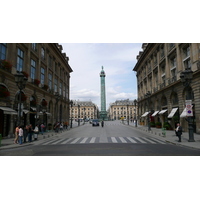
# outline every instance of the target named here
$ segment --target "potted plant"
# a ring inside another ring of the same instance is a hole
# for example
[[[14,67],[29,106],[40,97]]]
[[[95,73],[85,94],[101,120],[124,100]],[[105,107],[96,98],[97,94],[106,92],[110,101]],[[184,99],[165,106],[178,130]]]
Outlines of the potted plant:
[[[42,106],[45,107],[47,106],[47,101],[43,99],[41,103]]]
[[[43,89],[47,91],[49,87],[48,85],[44,84]]]
[[[34,79],[34,84],[38,86],[40,84],[40,80],[36,79]]]
[[[10,61],[5,60],[1,60],[1,64],[2,68],[7,70],[10,71],[11,71],[12,67],[12,63],[11,65]]]
[[[0,87],[0,97],[6,97],[10,96],[10,92],[6,89],[8,88],[2,87]]]
[[[150,126],[152,127],[155,127],[155,122],[150,122]]]
[[[30,100],[30,105],[32,106],[36,106],[37,103],[36,100],[32,100],[31,102]]]
[[[26,101],[27,97],[24,93],[21,93],[21,101]]]
[[[156,127],[157,128],[161,128],[162,125],[161,122],[157,122],[155,123]]]
[[[23,71],[20,73],[24,74],[24,75],[27,79],[29,75],[27,75],[29,74],[24,71]]]

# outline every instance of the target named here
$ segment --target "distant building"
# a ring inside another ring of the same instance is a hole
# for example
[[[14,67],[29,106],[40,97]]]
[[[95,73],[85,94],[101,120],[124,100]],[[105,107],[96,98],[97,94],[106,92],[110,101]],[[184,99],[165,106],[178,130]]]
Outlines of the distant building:
[[[133,100],[125,99],[127,100],[117,100],[113,103],[110,104],[109,111],[109,118],[112,120],[118,120],[122,118],[126,119],[133,120],[137,119],[137,103]]]
[[[194,132],[200,133],[200,84],[200,43],[145,43],[142,45],[142,49],[137,57],[137,62],[133,70],[137,72],[138,103],[138,113],[140,120],[139,119],[140,124],[147,125],[148,120],[147,119],[149,115],[152,126],[159,122],[163,125],[169,123],[170,128],[174,129],[177,122],[181,122],[182,125],[185,131],[188,131],[188,124],[185,119],[186,117],[185,100],[192,100],[193,110],[193,118],[192,116]],[[180,77],[183,71],[192,69],[193,76],[190,86],[184,86]]]
[[[69,58],[62,51],[62,46],[57,43],[0,43],[0,132],[5,137],[14,133],[14,130],[17,125],[20,101],[19,97],[20,92],[18,87],[16,84],[14,75],[18,72],[22,73],[28,80],[21,94],[21,106],[22,110],[21,125],[32,124],[33,128],[36,124],[45,123],[48,129],[52,129],[52,124],[58,121],[69,121],[69,94],[70,74],[72,70],[68,63]]]
[[[96,104],[95,104],[91,101],[80,101],[72,100],[73,102],[73,104],[71,108],[70,109],[70,120],[72,117],[73,121],[75,119],[95,119],[99,117],[99,110]]]

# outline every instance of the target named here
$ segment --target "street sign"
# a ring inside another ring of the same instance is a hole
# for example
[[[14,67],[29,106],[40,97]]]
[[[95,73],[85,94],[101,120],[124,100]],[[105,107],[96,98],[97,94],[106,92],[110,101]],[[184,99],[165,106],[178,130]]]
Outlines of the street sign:
[[[186,116],[191,117],[189,116],[193,116],[193,112],[192,107],[193,107],[192,102],[192,100],[187,100],[185,101],[186,103]]]

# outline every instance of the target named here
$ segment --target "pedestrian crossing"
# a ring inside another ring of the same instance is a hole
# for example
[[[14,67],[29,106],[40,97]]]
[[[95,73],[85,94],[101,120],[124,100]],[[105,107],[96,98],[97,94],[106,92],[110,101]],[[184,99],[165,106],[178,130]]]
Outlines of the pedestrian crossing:
[[[58,145],[73,144],[88,144],[97,143],[101,143],[100,141],[100,137],[80,137],[78,138],[71,138],[53,139],[49,139],[49,140],[42,143],[39,144],[41,145]],[[107,137],[107,143],[124,143],[141,144],[166,144],[166,143],[160,140],[155,138],[143,137]]]

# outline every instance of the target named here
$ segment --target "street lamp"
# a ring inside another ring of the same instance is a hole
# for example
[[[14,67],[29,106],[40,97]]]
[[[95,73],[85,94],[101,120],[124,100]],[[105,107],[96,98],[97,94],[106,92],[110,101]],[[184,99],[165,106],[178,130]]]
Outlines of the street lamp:
[[[129,104],[127,104],[127,122],[129,126],[129,109],[128,111],[129,107]]]
[[[15,81],[20,91],[19,96],[19,103],[18,118],[18,125],[21,125],[21,93],[22,93],[21,91],[25,88],[27,80],[29,79],[25,77],[23,73],[19,72],[13,76],[15,76]]]
[[[86,108],[85,107],[83,108],[84,112],[84,125],[85,123],[85,112]]]
[[[73,101],[71,99],[70,103],[71,107],[71,123],[70,128],[72,128],[72,113]]]
[[[137,119],[136,112],[137,100],[135,98],[134,102],[135,110],[135,127],[137,127]]]
[[[182,82],[184,87],[189,89],[193,76],[193,71],[191,69],[187,68],[186,69],[186,70],[182,72],[181,72],[180,76],[181,82]],[[194,138],[194,134],[193,125],[192,116],[188,116],[188,119],[186,119],[188,122],[188,126],[189,138],[188,142],[195,142]],[[188,99],[191,100],[192,100],[193,96],[192,98],[191,92],[189,92]]]
[[[145,95],[147,99],[148,103],[148,131],[151,131],[150,120],[150,111],[149,113],[150,107],[150,99],[151,93],[149,90]]]
[[[78,105],[78,126],[80,126],[80,105]]]

